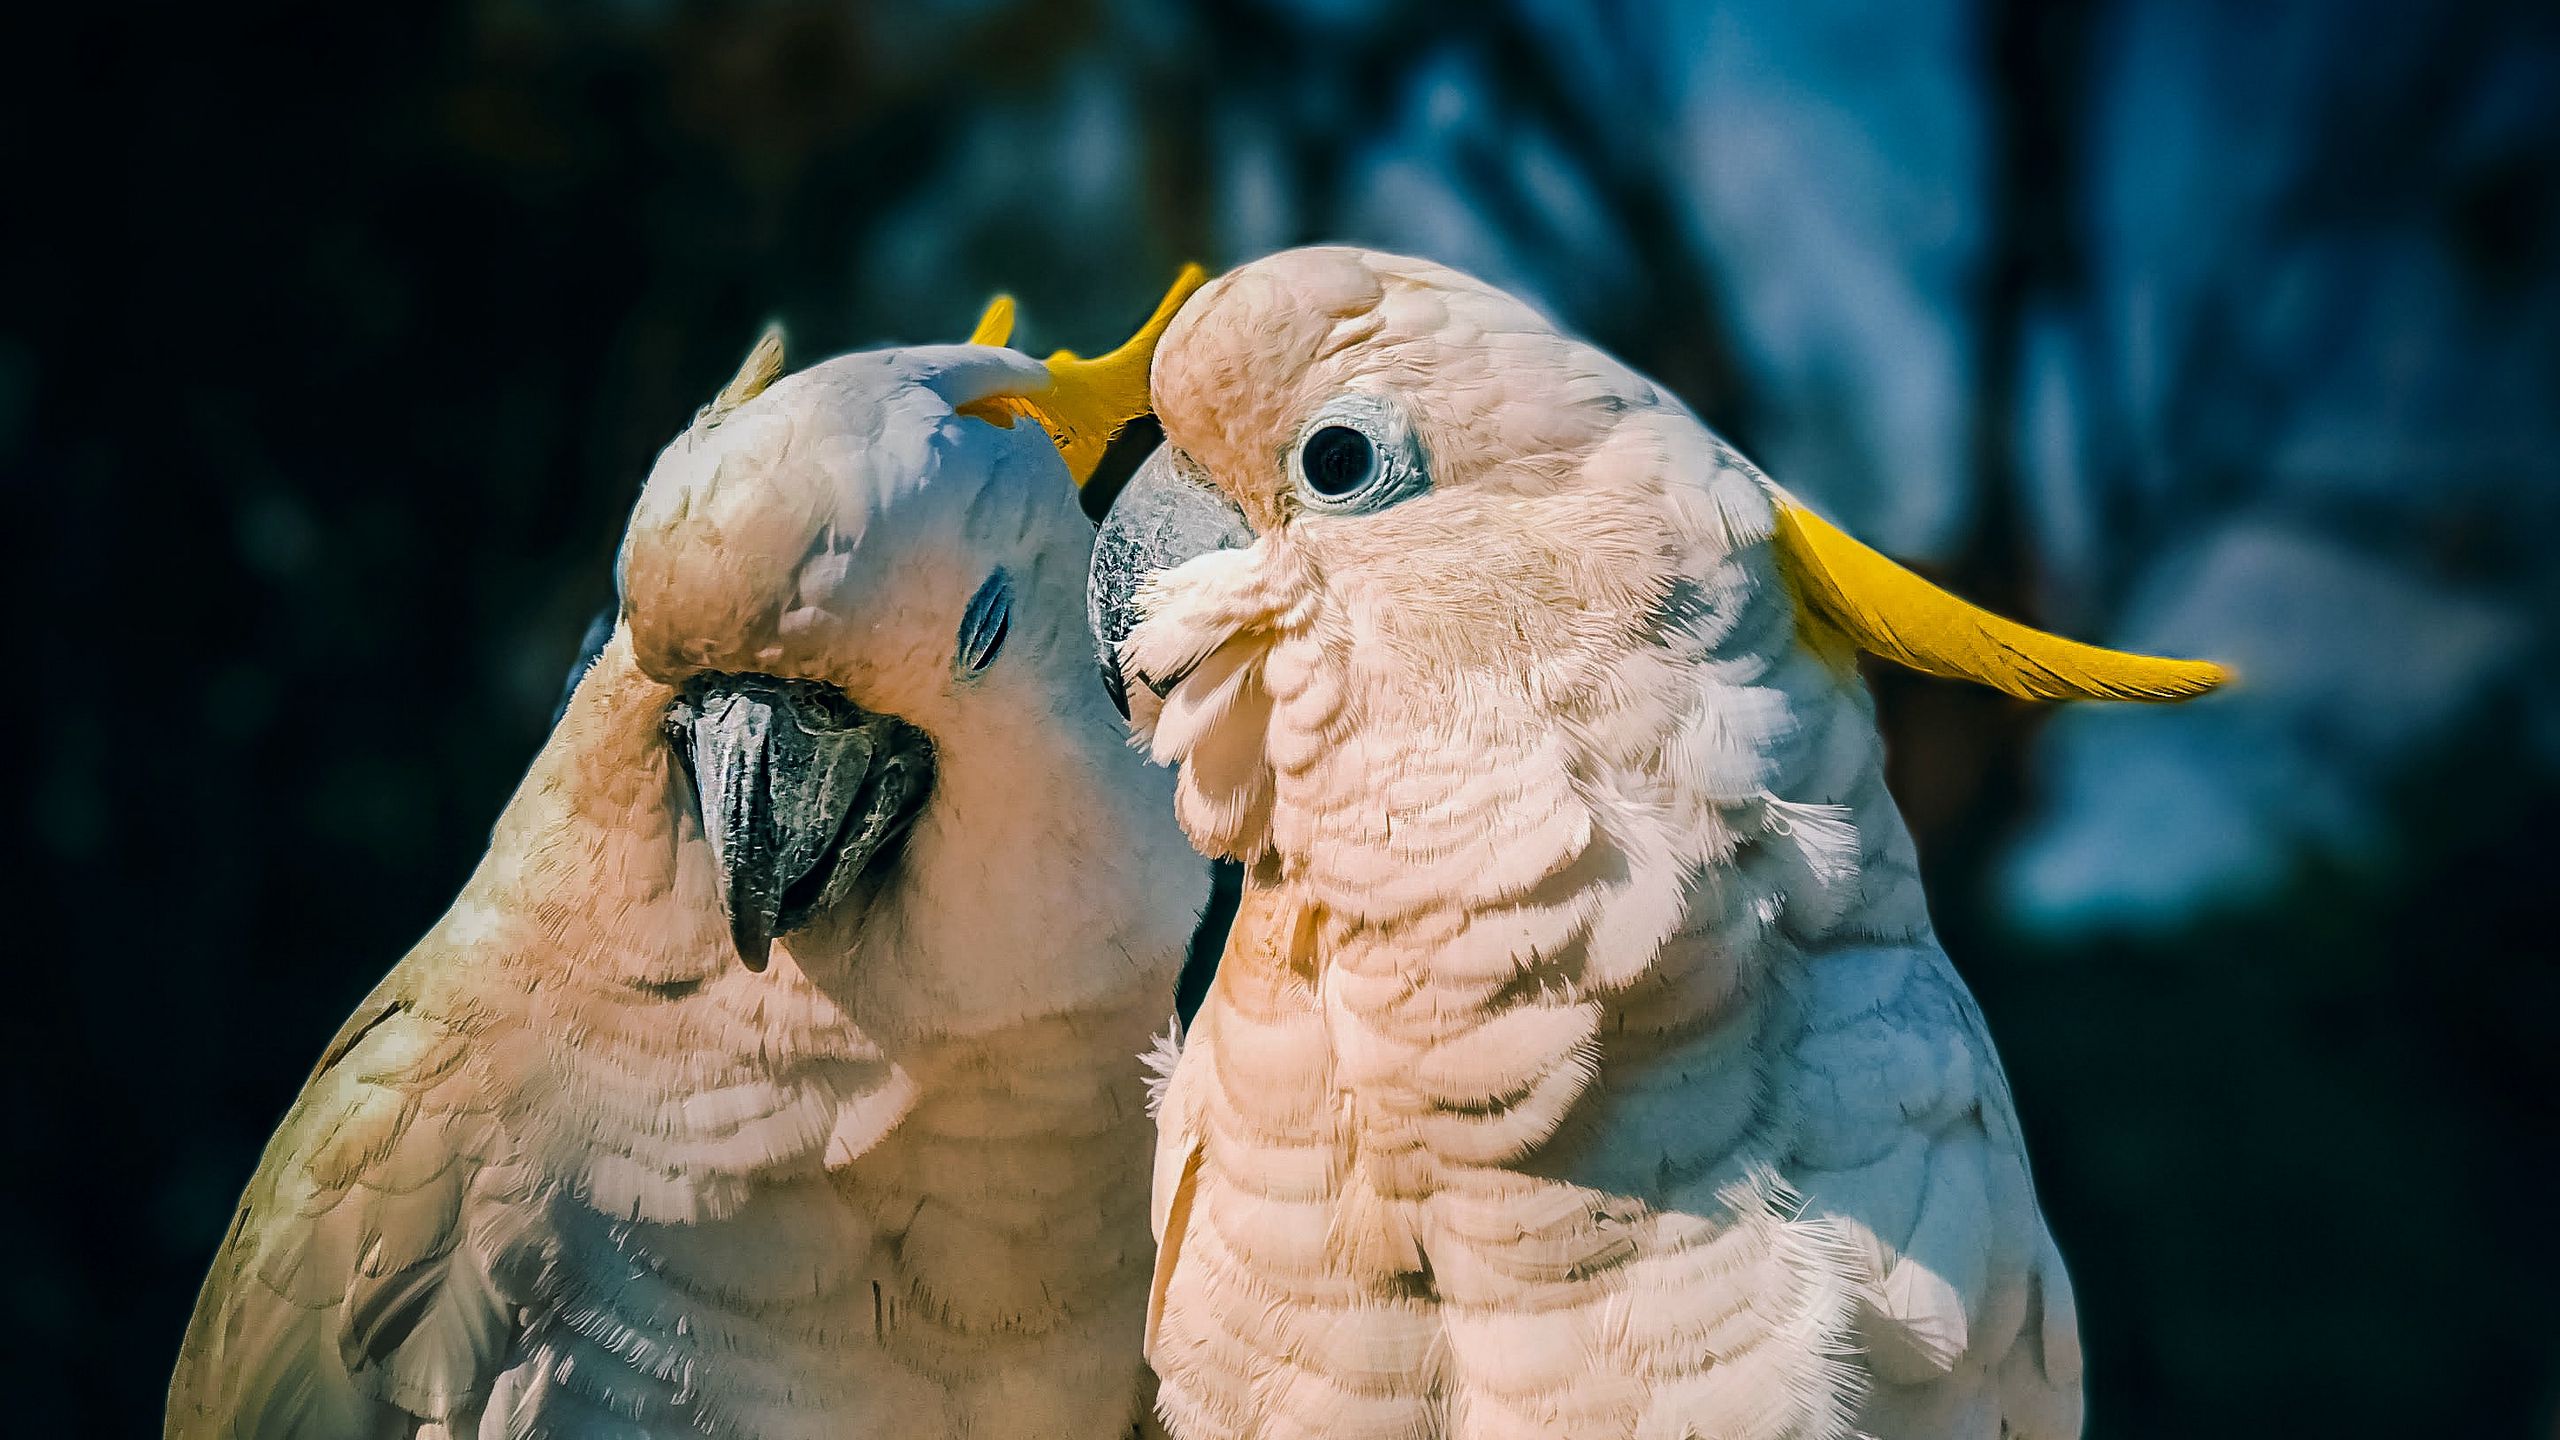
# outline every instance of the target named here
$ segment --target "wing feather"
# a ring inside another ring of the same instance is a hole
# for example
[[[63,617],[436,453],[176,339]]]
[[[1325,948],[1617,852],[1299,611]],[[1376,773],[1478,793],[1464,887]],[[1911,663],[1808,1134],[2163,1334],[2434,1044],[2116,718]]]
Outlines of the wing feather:
[[[515,1311],[492,1280],[486,1258],[470,1240],[467,1210],[502,1136],[459,1059],[460,1037],[401,1001],[376,998],[334,1042],[275,1138],[246,1194],[233,1233],[207,1279],[172,1385],[166,1432],[171,1437],[336,1437],[410,1434],[422,1422],[458,1422],[478,1413],[514,1339]]]
[[[1972,1433],[1949,1416],[1996,1413],[2007,1434],[2046,1440],[2078,1434],[2079,1366],[2068,1279],[2037,1211],[2009,1093],[1982,1022],[1943,953],[1926,940],[1836,951],[1812,959],[1804,989],[1808,1034],[1792,1049],[1793,1084],[1810,1112],[1786,1174],[1807,1195],[1805,1215],[1834,1223],[1851,1237],[1865,1274],[1857,1324],[1860,1346],[1876,1382],[1858,1424],[1871,1433]]]

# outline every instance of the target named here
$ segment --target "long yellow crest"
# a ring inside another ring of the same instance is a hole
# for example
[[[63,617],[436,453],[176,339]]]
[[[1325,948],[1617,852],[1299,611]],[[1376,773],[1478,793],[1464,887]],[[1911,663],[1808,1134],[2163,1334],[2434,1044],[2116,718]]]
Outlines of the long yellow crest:
[[[1150,407],[1148,380],[1153,354],[1175,312],[1208,278],[1202,267],[1186,264],[1150,318],[1121,347],[1089,360],[1062,349],[1046,360],[1047,386],[1034,392],[996,396],[962,407],[961,412],[1008,428],[1017,416],[1030,418],[1047,430],[1079,487],[1092,477],[1113,437]],[[1010,336],[1015,308],[1009,296],[998,296],[989,304],[971,338],[972,343],[1003,344]]]
[[[2195,698],[2225,683],[2230,673],[2217,663],[2136,655],[2064,639],[1991,613],[1943,590],[1858,541],[1781,492],[1777,494],[1774,546],[1802,610],[1861,650],[1925,673],[1976,682],[2023,699],[2170,702]]]

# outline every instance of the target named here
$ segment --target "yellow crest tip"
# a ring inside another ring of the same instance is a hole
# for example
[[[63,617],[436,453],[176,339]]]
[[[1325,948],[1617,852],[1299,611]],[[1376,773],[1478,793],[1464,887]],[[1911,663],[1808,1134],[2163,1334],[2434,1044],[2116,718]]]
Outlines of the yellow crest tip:
[[[999,293],[989,300],[969,338],[967,343],[992,346],[1004,346],[1009,342],[1015,321],[1016,303],[1011,295]]]
[[[1202,266],[1187,263],[1146,321],[1126,342],[1106,354],[1088,360],[1064,349],[1053,353],[1045,363],[1048,384],[1037,393],[991,397],[964,407],[963,412],[1005,427],[1015,413],[1029,415],[1048,432],[1078,487],[1090,480],[1114,436],[1150,408],[1148,383],[1154,353],[1176,312],[1209,278]],[[1012,314],[1011,299],[999,296],[979,323],[983,333],[1001,308],[1008,333]]]
[[[768,322],[751,348],[738,373],[722,388],[708,408],[708,414],[714,417],[726,414],[758,396],[780,377],[785,367],[786,341],[783,325],[777,320]]]
[[[1816,628],[1846,637],[1857,649],[1923,672],[1978,683],[2022,699],[2174,702],[2197,698],[2231,681],[2231,670],[2214,662],[2145,656],[2072,641],[1994,614],[1949,593],[1854,539],[1781,491],[1776,494],[1774,542],[1783,571],[1802,609]]]

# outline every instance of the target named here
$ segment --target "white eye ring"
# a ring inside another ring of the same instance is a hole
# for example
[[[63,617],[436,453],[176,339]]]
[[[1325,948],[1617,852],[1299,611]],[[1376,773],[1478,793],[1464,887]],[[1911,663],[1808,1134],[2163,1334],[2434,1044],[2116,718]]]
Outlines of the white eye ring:
[[[1426,491],[1430,485],[1426,455],[1403,410],[1381,396],[1353,392],[1328,401],[1308,418],[1291,450],[1288,465],[1291,482],[1307,509],[1330,514],[1364,513],[1381,509]]]

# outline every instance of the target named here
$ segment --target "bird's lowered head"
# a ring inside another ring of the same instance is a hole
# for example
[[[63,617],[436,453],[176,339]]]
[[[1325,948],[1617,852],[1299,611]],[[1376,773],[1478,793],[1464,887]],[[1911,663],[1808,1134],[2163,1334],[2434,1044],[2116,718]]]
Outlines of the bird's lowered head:
[[[866,995],[869,1021],[1060,999],[1080,978],[1048,971],[1075,921],[1011,901],[1007,892],[1086,898],[1103,924],[1122,885],[1206,888],[1164,815],[1164,794],[1125,747],[1118,720],[1092,686],[1081,593],[1094,533],[1076,498],[1112,432],[1145,409],[1145,370],[1167,318],[1197,280],[1188,273],[1154,318],[1121,350],[1088,362],[1062,352],[1045,364],[1004,347],[1011,304],[994,305],[972,343],[849,354],[785,375],[780,332],[767,332],[735,380],[662,452],[635,508],[616,568],[623,626],[637,669],[670,692],[662,731],[677,773],[675,804],[698,820],[737,957],[762,970],[778,940],[805,973],[835,972],[868,992],[864,969],[895,971],[899,993]],[[895,947],[897,966],[864,967],[863,952]],[[1177,914],[1167,945],[1178,950],[1189,916]]]

